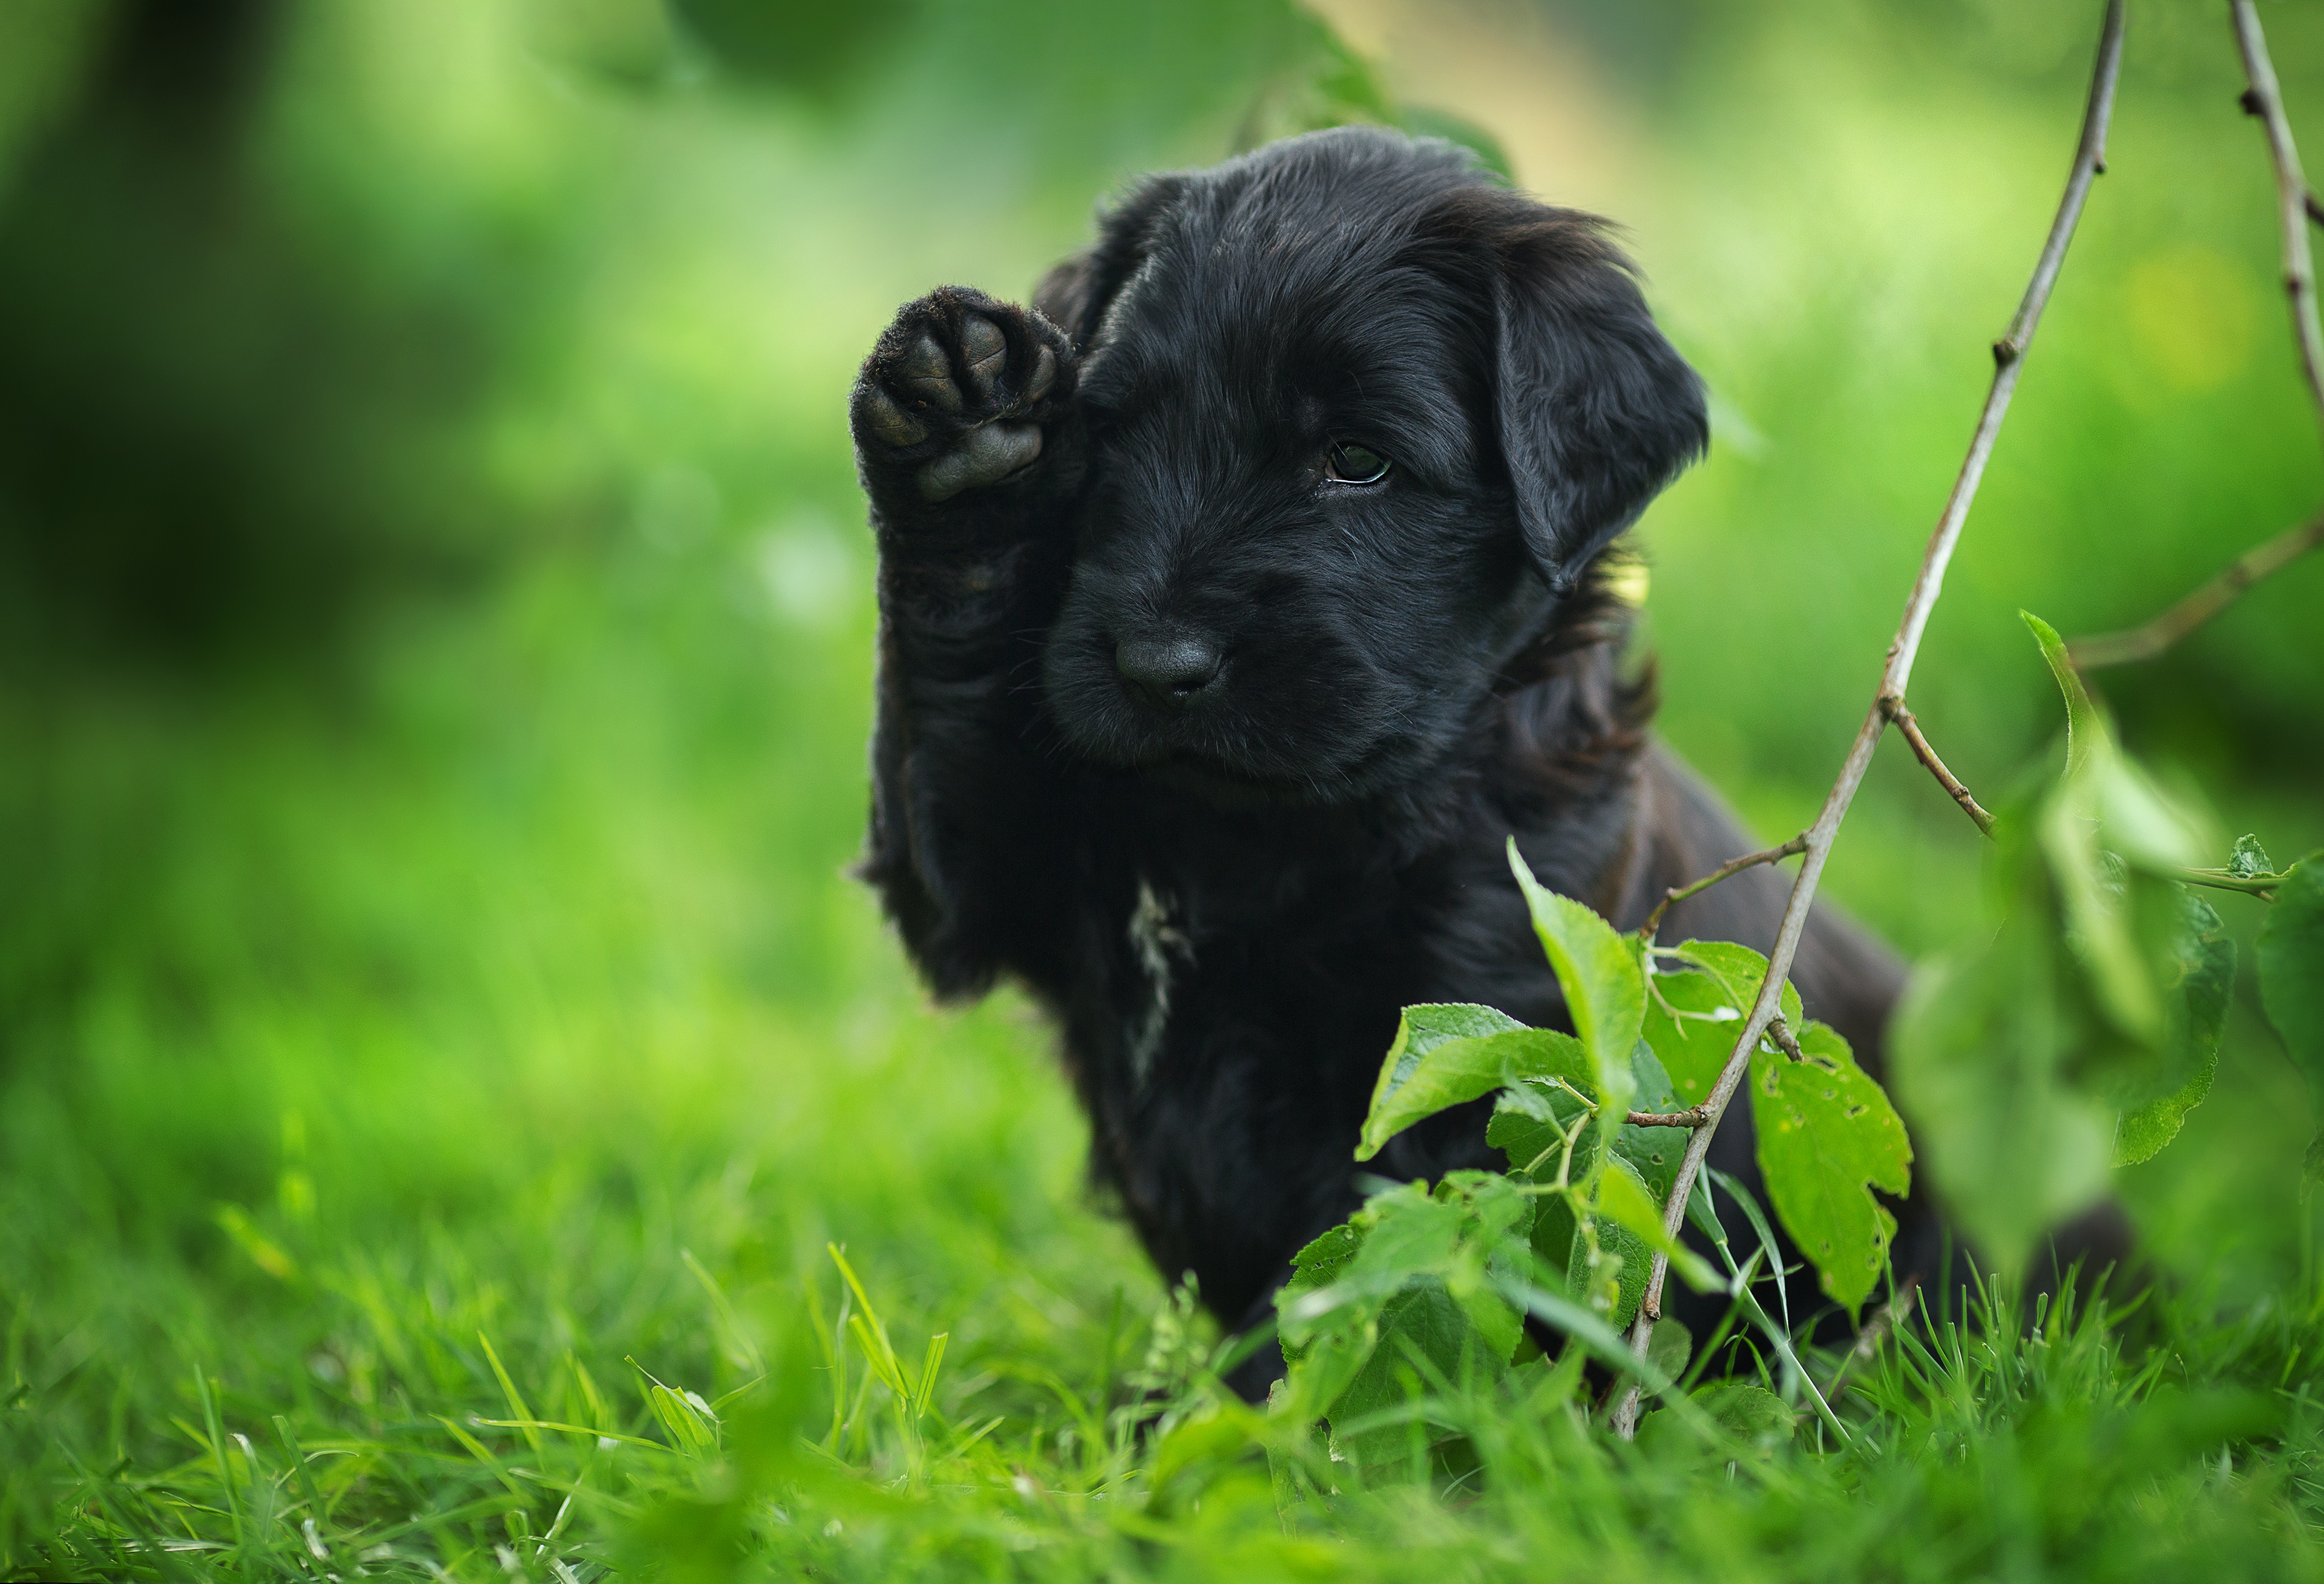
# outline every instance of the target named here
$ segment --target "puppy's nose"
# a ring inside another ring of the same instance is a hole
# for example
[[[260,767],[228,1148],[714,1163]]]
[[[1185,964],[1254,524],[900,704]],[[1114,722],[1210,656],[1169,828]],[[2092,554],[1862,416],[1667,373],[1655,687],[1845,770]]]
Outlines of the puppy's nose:
[[[1161,638],[1130,638],[1118,641],[1115,653],[1118,671],[1132,688],[1154,703],[1172,707],[1184,707],[1216,681],[1224,659],[1220,649],[1200,639],[1182,633]]]

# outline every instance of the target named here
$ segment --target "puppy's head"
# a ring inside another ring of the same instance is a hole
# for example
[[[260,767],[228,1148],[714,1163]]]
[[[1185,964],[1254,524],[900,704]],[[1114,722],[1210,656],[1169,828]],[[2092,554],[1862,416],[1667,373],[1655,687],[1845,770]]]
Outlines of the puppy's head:
[[[1098,245],[1053,275],[1038,300],[1079,346],[1091,464],[1069,588],[1047,648],[1044,679],[1053,716],[1075,751],[1222,801],[1339,802],[1424,774],[1467,734],[1510,659],[1550,632],[1587,566],[1707,440],[1700,382],[1656,328],[1623,259],[1591,216],[1543,207],[1491,184],[1459,150],[1375,129],[1346,128],[1282,142],[1210,171],[1154,178],[1105,219]]]

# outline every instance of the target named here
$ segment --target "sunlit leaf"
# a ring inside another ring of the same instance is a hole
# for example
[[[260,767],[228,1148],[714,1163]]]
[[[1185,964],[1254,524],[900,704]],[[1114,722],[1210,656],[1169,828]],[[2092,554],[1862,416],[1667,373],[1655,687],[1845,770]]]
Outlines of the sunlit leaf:
[[[1536,880],[1511,839],[1508,848],[1509,862],[1526,899],[1533,921],[1558,981],[1577,1035],[1590,1058],[1599,1096],[1609,1118],[1628,1110],[1634,1085],[1630,1064],[1632,1049],[1639,1035],[1644,1008],[1643,980],[1636,943],[1621,935],[1584,904],[1547,890]]]
[[[1590,1093],[1595,1087],[1588,1059],[1578,1040],[1557,1031],[1522,1027],[1486,1007],[1426,1006],[1408,1008],[1382,1068],[1371,1108],[1362,1128],[1354,1158],[1368,1161],[1397,1133],[1428,1116],[1526,1079],[1561,1079]],[[1462,1035],[1457,1030],[1490,1027],[1495,1019],[1505,1026],[1480,1034]]]
[[[1654,953],[1642,1025],[1644,1036],[1683,1105],[1694,1105],[1705,1100],[1733,1049],[1741,1025],[1757,999],[1767,972],[1767,959],[1750,948],[1729,942],[1691,940]],[[1787,980],[1780,993],[1778,1008],[1794,1028],[1803,1019],[1798,994]]]
[[[1896,1225],[1893,1216],[1873,1198],[1872,1188],[1900,1197],[1909,1193],[1912,1150],[1903,1124],[1879,1084],[1858,1067],[1846,1041],[1827,1025],[1808,1021],[1795,1030],[1803,1058],[1795,1062],[1783,1054],[1754,1054],[1749,1077],[1760,1167],[1775,1213],[1801,1251],[1816,1266],[1823,1292],[1853,1312],[1878,1281]]]

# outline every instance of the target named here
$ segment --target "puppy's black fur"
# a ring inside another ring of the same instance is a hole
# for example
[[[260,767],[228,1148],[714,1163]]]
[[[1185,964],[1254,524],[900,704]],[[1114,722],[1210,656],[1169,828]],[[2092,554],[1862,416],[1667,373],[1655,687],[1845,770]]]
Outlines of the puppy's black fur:
[[[1204,1301],[1231,1326],[1260,1318],[1295,1250],[1360,1202],[1352,1149],[1379,1063],[1407,1003],[1481,1001],[1537,1026],[1566,1018],[1503,855],[1510,833],[1543,882],[1634,928],[1661,893],[1755,844],[1646,730],[1651,688],[1617,668],[1625,613],[1601,589],[1607,548],[1708,437],[1701,384],[1657,328],[1601,222],[1501,189],[1451,146],[1363,128],[1290,139],[1210,170],[1152,178],[1103,220],[1096,245],[1051,273],[1030,312],[954,287],[906,306],[865,366],[852,415],[881,554],[881,653],[867,876],[939,996],[973,997],[1007,973],[1053,1010],[1094,1134],[1093,1160],[1164,1273],[1195,1272]],[[1794,970],[1808,1013],[1836,1025],[1874,1071],[1899,965],[1858,929],[1819,908]],[[1763,868],[1674,908],[1662,934],[1770,944],[1787,882]],[[1371,1168],[1395,1179],[1490,1164],[1481,1102],[1406,1132]],[[1713,1164],[1756,1179],[1746,1108],[1718,1135]],[[1902,1262],[1922,1257],[1930,1218],[1907,1214]]]

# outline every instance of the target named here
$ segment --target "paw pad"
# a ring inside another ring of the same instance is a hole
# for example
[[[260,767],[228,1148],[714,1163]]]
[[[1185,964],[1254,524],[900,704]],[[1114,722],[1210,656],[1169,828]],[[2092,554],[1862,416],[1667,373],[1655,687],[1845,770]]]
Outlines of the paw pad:
[[[1053,397],[1065,394],[1070,350],[1061,333],[1036,314],[958,289],[947,289],[904,307],[865,366],[853,400],[855,437],[868,464],[899,465],[908,471],[922,500],[934,503],[1009,478],[1038,459],[1044,447],[1043,423]]]

